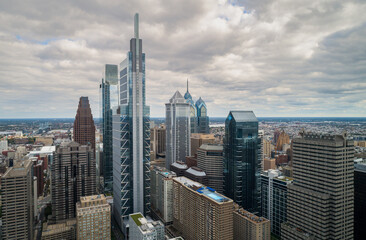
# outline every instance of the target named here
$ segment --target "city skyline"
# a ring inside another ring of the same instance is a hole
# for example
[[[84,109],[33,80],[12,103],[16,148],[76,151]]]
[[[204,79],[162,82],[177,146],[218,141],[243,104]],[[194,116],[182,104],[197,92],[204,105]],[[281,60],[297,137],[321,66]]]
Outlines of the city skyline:
[[[144,49],[149,64],[147,73],[147,104],[151,106],[151,117],[164,117],[164,103],[176,89],[184,92],[187,77],[190,82],[190,91],[193,96],[202,96],[209,110],[208,115],[214,117],[225,117],[230,110],[240,109],[253,110],[259,117],[293,116],[316,117],[361,117],[366,115],[364,95],[366,87],[364,80],[366,73],[363,67],[366,26],[366,17],[362,14],[366,9],[366,4],[354,1],[349,2],[331,1],[324,3],[313,2],[289,3],[282,1],[271,2],[213,1],[207,0],[163,3],[134,1],[134,3],[119,1],[100,4],[96,2],[77,2],[53,3],[41,0],[35,5],[18,1],[0,3],[0,16],[3,20],[0,26],[0,53],[1,57],[0,76],[0,118],[74,117],[75,106],[80,96],[89,96],[94,117],[100,116],[98,87],[105,63],[117,63],[128,49],[126,43],[133,32],[131,19],[134,12],[139,12],[141,16],[141,38],[146,39]]]

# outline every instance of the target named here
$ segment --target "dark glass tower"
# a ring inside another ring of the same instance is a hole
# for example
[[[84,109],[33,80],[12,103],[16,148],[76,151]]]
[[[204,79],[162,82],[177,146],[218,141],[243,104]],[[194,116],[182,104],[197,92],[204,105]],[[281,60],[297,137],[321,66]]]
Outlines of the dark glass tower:
[[[255,115],[252,111],[231,111],[228,116],[225,122],[224,155],[224,194],[228,197],[232,199],[238,204],[248,211],[258,214],[260,211],[260,177],[261,169],[260,154],[261,142],[258,136],[258,121]]]
[[[102,121],[103,143],[103,166],[100,166],[103,168],[104,186],[104,192],[107,193],[112,192],[113,182],[113,170],[112,135],[112,108],[117,107],[118,103],[118,93],[117,89],[118,83],[118,66],[116,65],[106,64],[103,75],[104,75],[101,86],[102,98],[102,110],[101,108],[102,116]]]
[[[90,144],[93,150],[95,151],[95,127],[94,122],[89,103],[88,97],[80,97],[80,99],[74,123],[73,129],[74,141],[82,145],[86,145]]]
[[[203,101],[201,97],[197,100],[195,106],[197,110],[197,132],[200,133],[209,133],[209,118],[207,115],[207,107],[204,101]]]
[[[130,50],[127,54],[127,58],[120,63],[119,68],[118,93],[118,107],[115,112],[113,108],[112,126],[113,130],[113,182],[114,216],[121,229],[125,230],[129,214],[140,212],[145,215],[149,213],[150,209],[150,126],[150,107],[146,105],[145,98],[145,54],[142,50],[142,41],[139,37],[139,22],[138,13],[135,16],[134,31],[135,35],[130,41]]]

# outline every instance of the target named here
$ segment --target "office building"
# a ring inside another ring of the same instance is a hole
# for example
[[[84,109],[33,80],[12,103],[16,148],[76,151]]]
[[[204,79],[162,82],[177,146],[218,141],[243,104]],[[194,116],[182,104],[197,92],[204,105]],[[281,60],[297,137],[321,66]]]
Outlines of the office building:
[[[186,240],[209,239],[216,240],[229,239],[233,239],[233,201],[230,199],[218,193],[214,190],[199,183],[191,180],[185,177],[177,177],[173,179],[173,227],[182,233],[182,237]]]
[[[100,84],[101,98],[102,131],[103,135],[103,165],[101,166],[103,174],[102,174],[104,182],[104,192],[107,193],[112,192],[113,184],[113,169],[112,130],[112,111],[115,107],[115,112],[118,105],[118,66],[111,64],[106,64],[103,70],[103,74],[102,83]]]
[[[198,148],[197,155],[197,166],[205,172],[207,176],[207,186],[214,189],[218,192],[223,194],[223,145],[207,144],[203,144]]]
[[[113,196],[114,197],[113,204],[114,208],[113,213],[118,225],[125,232],[129,214],[136,212],[148,214],[150,207],[150,107],[146,105],[145,86],[145,55],[142,48],[142,40],[139,36],[139,16],[135,13],[134,22],[134,36],[130,41],[130,50],[127,54],[127,57],[119,64],[118,100],[119,98],[118,106],[113,115]]]
[[[52,207],[52,219],[58,221],[77,217],[76,216],[76,204],[82,196],[87,196],[95,194],[96,184],[96,167],[93,150],[91,146],[81,145],[75,142],[71,142],[65,146],[58,146],[54,155],[54,162],[51,166],[51,183],[52,201],[51,199]]]
[[[173,220],[173,177],[177,177],[175,173],[167,170],[167,169],[155,166],[151,171],[151,207],[152,213],[160,220],[165,224],[171,224]]]
[[[185,101],[189,104],[190,108],[190,119],[191,133],[204,133],[208,134],[209,132],[209,118],[207,114],[207,107],[205,103],[202,99],[201,97],[194,103],[193,99],[189,91],[188,86],[188,78],[187,80],[187,90],[184,96]]]
[[[261,142],[258,136],[258,120],[252,111],[231,111],[228,116],[225,122],[224,155],[224,194],[248,211],[258,214],[260,211],[260,183],[261,163],[260,152]]]
[[[285,145],[289,145],[290,143],[289,135],[284,132],[284,130],[282,130],[282,131],[279,135],[277,139],[276,146],[276,151],[281,151],[283,150],[283,146]]]
[[[166,131],[167,135],[166,140],[166,168],[169,169],[170,165],[178,161],[185,162],[185,157],[190,155],[190,130],[189,105],[177,90],[171,99],[170,99],[169,103],[166,103]]]
[[[208,134],[196,133],[192,133],[191,136],[191,156],[195,156],[197,153],[198,148],[203,144],[213,144],[215,143],[215,139],[214,134]]]
[[[143,240],[147,239],[152,240],[165,240],[165,238],[164,225],[159,221],[154,221],[148,222],[146,218],[140,213],[129,214],[129,224],[130,228],[129,235],[128,239],[135,240]]]
[[[293,179],[288,177],[283,176],[279,170],[270,170],[268,171],[264,171],[261,176],[262,212],[261,216],[266,218],[270,220],[271,224],[271,232],[280,238],[281,235],[281,224],[287,221],[287,186],[292,183]]]
[[[178,177],[180,176],[184,176],[185,171],[188,169],[188,166],[183,162],[178,161],[176,162],[172,164],[171,163],[170,170],[173,171]]]
[[[263,149],[262,153],[263,151],[263,155],[264,159],[266,157],[271,157],[271,152],[273,147],[272,146],[271,141],[267,140],[268,139],[263,139]]]
[[[111,208],[106,199],[104,195],[94,195],[90,196],[80,197],[80,202],[77,203],[76,207],[77,215],[77,239],[80,240],[98,239],[103,240],[111,239]]]
[[[242,208],[233,211],[233,235],[235,240],[271,240],[270,222],[267,218],[259,217],[247,211]]]
[[[42,234],[41,240],[58,240],[62,239],[69,240],[76,240],[76,220],[75,218],[67,220],[63,221],[62,221],[58,223],[49,225],[47,221],[43,223]]]
[[[354,239],[354,188],[353,183],[354,167],[353,163],[354,155],[354,142],[348,138],[346,134],[339,135],[319,134],[302,131],[299,138],[293,139],[293,172],[294,182],[288,186],[287,201],[287,222],[281,224],[281,238],[294,240],[301,239]]]
[[[158,128],[158,126],[151,128],[150,145],[151,143],[151,151],[153,151],[155,155],[162,157],[165,157],[166,147],[166,129],[165,124],[161,124]]]
[[[276,169],[276,160],[273,158],[271,158],[265,157],[263,161],[263,171],[266,171],[270,169]]]
[[[33,162],[33,174],[36,178],[37,176],[37,190],[37,197],[41,196],[43,195],[44,181],[43,160],[38,160],[38,158],[35,158],[35,161],[31,161]]]
[[[366,227],[365,229],[366,223],[366,163],[356,163],[354,171],[354,239],[359,240],[363,239],[366,235]]]
[[[93,117],[90,106],[89,102],[88,97],[80,97],[79,103],[76,116],[75,119],[73,129],[73,133],[74,141],[80,144],[81,145],[86,145],[90,144],[93,150],[95,151],[95,127]]]
[[[196,156],[186,156],[186,163],[185,163],[187,166],[189,168],[195,166],[193,167],[197,167],[197,154],[194,155]]]
[[[33,240],[34,230],[34,200],[32,168],[32,162],[28,159],[17,161],[16,160],[13,167],[9,167],[5,174],[1,178],[1,191],[2,213],[2,239],[24,239]]]
[[[200,183],[206,186],[208,181],[206,173],[201,169],[197,167],[191,167],[184,171],[184,176],[196,182]]]

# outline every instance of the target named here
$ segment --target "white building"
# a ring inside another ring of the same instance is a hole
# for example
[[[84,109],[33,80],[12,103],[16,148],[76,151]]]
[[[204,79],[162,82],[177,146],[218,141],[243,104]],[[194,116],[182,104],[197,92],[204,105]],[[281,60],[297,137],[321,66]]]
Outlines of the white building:
[[[8,141],[6,140],[1,140],[0,143],[0,155],[2,151],[4,151],[8,150]]]
[[[156,221],[148,222],[146,218],[140,213],[129,214],[129,235],[127,239],[134,240],[165,240],[164,227],[164,226],[160,221]]]

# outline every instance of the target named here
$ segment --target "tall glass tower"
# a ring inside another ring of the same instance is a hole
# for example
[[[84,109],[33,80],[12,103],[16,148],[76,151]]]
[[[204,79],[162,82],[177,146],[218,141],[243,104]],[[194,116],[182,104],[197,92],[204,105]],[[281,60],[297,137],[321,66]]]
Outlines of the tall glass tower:
[[[228,116],[225,123],[224,154],[224,194],[249,211],[256,214],[260,214],[260,181],[261,167],[260,154],[261,142],[258,136],[258,120],[252,111],[231,111]]]
[[[145,103],[145,53],[142,52],[142,41],[139,37],[139,19],[138,14],[135,14],[134,23],[134,37],[130,41],[130,50],[127,54],[127,58],[120,63],[119,68],[118,95],[118,101],[119,105],[116,111],[113,115],[113,186],[114,208],[114,216],[120,227],[124,230],[128,221],[128,215],[139,211],[145,215],[149,213],[150,205],[150,180],[149,176],[150,158],[150,128],[149,124],[150,118],[150,108]]]
[[[103,188],[105,193],[112,192],[113,180],[113,169],[112,146],[112,109],[118,107],[118,92],[117,88],[118,84],[118,66],[116,65],[106,64],[104,69],[102,82],[100,86],[102,95],[102,107],[101,111],[102,115],[102,121],[103,143],[103,165],[101,166],[103,174],[104,180],[104,184]]]

